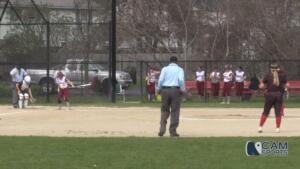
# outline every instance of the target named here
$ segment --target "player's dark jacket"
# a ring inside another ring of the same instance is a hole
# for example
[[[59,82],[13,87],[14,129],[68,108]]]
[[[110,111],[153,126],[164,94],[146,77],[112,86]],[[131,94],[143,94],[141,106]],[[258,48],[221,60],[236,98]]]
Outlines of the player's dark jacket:
[[[266,86],[267,92],[279,92],[283,93],[285,89],[285,85],[287,82],[287,78],[285,74],[279,72],[278,74],[279,82],[279,86],[274,85],[273,82],[273,77],[272,73],[267,74],[264,78],[263,81],[263,82]]]

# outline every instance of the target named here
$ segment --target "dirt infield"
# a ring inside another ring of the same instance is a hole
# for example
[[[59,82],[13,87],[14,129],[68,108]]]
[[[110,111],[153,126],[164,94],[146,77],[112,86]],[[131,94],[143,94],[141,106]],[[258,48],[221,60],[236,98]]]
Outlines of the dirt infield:
[[[59,110],[55,107],[33,107],[26,109],[14,109],[8,106],[0,106],[0,135],[19,136],[44,136],[87,137],[124,137],[128,136],[147,137],[156,137],[159,126],[160,112],[158,108],[139,107],[123,108],[91,107],[73,107],[72,110]],[[262,109],[252,109],[228,108],[224,109],[218,108],[183,108],[181,114],[180,125],[177,131],[184,137],[245,136],[300,136],[300,109],[286,109],[286,115],[283,120],[281,133],[275,133],[275,129],[274,112],[266,123],[263,134],[257,133],[257,126],[259,117],[261,113]]]

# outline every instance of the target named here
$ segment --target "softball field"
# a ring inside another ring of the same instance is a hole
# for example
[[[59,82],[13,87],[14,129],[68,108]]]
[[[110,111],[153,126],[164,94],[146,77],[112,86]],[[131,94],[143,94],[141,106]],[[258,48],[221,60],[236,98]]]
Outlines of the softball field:
[[[0,106],[0,136],[42,136],[65,137],[157,137],[158,130],[159,126],[160,112],[159,108],[141,107],[120,108],[96,107],[74,107],[70,110],[63,109],[58,111],[57,107],[38,106],[34,106],[27,109],[14,109],[9,106]],[[275,133],[275,123],[273,109],[270,117],[267,121],[263,133],[257,133],[257,127],[262,109],[250,108],[182,108],[181,113],[180,124],[178,130],[182,137],[208,137],[243,136],[300,136],[300,109],[286,109],[286,114],[283,120],[281,131],[280,133]],[[170,135],[166,132],[166,136]]]

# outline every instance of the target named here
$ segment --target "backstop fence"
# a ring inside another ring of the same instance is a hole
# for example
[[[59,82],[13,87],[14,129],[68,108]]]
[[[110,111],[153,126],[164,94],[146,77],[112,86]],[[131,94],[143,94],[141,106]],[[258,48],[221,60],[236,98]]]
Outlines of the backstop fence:
[[[58,61],[52,61],[50,64],[49,79],[47,78],[45,62],[27,63],[23,62],[21,65],[28,73],[31,76],[32,82],[33,95],[37,97],[42,101],[46,101],[47,85],[47,81],[49,81],[50,102],[56,102],[57,88],[55,81],[55,76],[57,71],[61,71],[73,82],[76,87],[70,89],[71,100],[77,103],[91,103],[95,104],[103,102],[109,102],[111,86],[110,87],[109,66],[109,61],[87,61],[84,59],[76,57],[72,58],[71,57],[62,62]],[[147,102],[147,82],[146,77],[150,69],[155,69],[159,71],[165,66],[169,64],[167,61],[162,61],[158,62],[152,61],[117,61],[117,71],[116,75],[118,84],[117,85],[117,94],[119,102]],[[206,81],[210,82],[208,77],[213,68],[216,68],[222,74],[225,65],[231,65],[234,72],[238,67],[242,67],[247,76],[245,81],[249,82],[250,78],[256,75],[260,81],[269,70],[269,66],[273,61],[264,60],[258,61],[227,61],[197,60],[189,60],[187,61],[179,61],[178,64],[184,69],[186,81],[190,84],[196,83],[195,80],[195,72],[200,65],[206,73]],[[9,101],[11,97],[11,82],[10,71],[15,67],[15,63],[4,62],[0,62],[0,100],[5,100]],[[297,82],[300,78],[300,60],[281,60],[276,62],[279,63],[285,71],[290,82]],[[296,92],[291,92],[290,96],[297,96],[300,94],[296,90],[300,88],[300,86],[293,86]],[[192,94],[187,97],[196,97],[197,93],[195,87],[190,88]],[[206,101],[210,101],[211,95],[209,91],[205,91],[205,95]],[[236,96],[233,88],[232,96]]]

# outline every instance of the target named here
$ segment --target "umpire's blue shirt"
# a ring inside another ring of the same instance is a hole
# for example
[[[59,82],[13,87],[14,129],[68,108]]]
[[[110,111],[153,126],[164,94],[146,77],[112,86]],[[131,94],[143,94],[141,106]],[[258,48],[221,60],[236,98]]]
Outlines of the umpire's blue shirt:
[[[19,69],[19,70],[16,68],[15,68],[11,70],[10,74],[12,78],[12,82],[16,82],[17,83],[22,82],[24,78],[27,74],[27,72],[22,68]]]
[[[183,69],[176,64],[174,63],[170,63],[170,64],[162,69],[159,79],[157,89],[159,90],[163,87],[180,87],[180,88],[183,92],[185,89],[185,82],[184,73]]]

